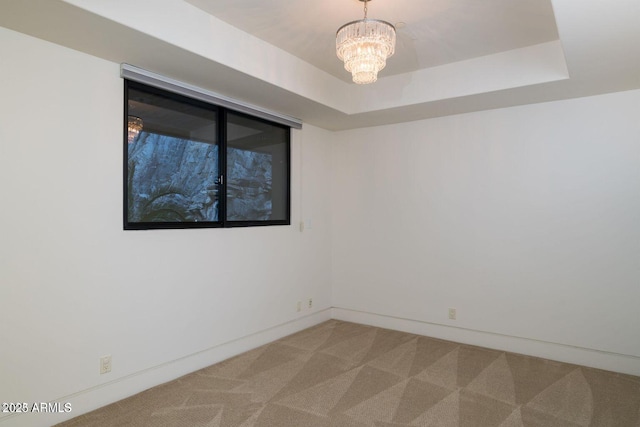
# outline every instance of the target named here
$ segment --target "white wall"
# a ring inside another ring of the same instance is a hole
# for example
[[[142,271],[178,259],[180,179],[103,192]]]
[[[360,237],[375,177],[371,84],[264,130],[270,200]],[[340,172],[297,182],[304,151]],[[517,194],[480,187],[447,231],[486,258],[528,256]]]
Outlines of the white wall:
[[[639,311],[640,289],[640,91],[447,117],[419,122],[333,133],[307,125],[293,136],[293,226],[222,230],[122,231],[122,85],[118,65],[0,28],[0,179],[2,183],[0,218],[0,401],[73,401],[73,413],[54,417],[0,417],[0,425],[48,425],[206,365],[266,341],[328,318],[331,305],[333,315],[402,328],[400,321],[432,326],[432,335],[535,353],[515,344],[518,336],[530,343],[563,344],[545,356],[561,359],[572,345],[610,360],[630,362],[618,370],[640,373]],[[113,373],[98,375],[99,356],[113,355]],[[295,313],[295,301],[314,298],[314,309]],[[447,307],[458,309],[458,321],[447,320]],[[304,233],[299,232],[299,221],[307,223]],[[496,337],[508,338],[496,345]]]
[[[332,153],[326,131],[309,126],[293,134],[292,225],[238,229],[122,231],[122,139],[123,83],[119,76],[119,65],[0,28],[0,175],[1,189],[0,230],[0,401],[7,402],[74,401],[72,416],[211,363],[237,352],[330,318],[330,183],[327,178]],[[49,425],[62,419],[1,417],[0,424]],[[108,354],[113,356],[113,372],[99,376],[99,357]],[[314,309],[296,313],[296,300],[314,299]],[[313,228],[301,233],[298,226],[302,214],[313,219]]]
[[[334,317],[398,327],[404,321],[405,327],[446,338],[590,364],[640,375],[640,201],[640,90],[601,96],[454,116],[423,121],[342,132],[334,149],[333,220],[333,295]],[[594,353],[576,361],[572,346]],[[449,307],[457,309],[457,321],[448,320]]]

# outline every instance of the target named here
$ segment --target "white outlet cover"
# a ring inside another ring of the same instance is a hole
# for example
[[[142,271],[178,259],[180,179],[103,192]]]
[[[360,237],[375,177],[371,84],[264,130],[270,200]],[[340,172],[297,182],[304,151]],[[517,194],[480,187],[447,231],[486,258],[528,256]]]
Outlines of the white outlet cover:
[[[111,356],[112,355],[108,355],[100,358],[100,374],[103,374],[111,372],[112,361]]]

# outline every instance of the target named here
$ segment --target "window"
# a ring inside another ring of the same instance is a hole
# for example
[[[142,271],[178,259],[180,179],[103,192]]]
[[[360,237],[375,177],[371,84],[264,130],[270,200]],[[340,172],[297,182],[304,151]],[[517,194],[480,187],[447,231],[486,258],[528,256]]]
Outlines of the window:
[[[125,80],[124,185],[124,229],[187,228],[280,225],[290,225],[290,127],[137,82]]]

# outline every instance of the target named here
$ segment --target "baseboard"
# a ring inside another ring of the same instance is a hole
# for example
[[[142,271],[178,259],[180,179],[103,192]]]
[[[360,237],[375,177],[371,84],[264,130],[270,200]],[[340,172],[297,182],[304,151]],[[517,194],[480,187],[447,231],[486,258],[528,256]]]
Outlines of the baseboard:
[[[406,332],[467,344],[538,357],[611,371],[640,376],[640,357],[543,341],[488,332],[468,329],[366,312],[334,307],[332,311],[332,318],[335,319]]]
[[[152,367],[95,387],[81,391],[69,396],[60,397],[54,401],[61,404],[58,408],[62,412],[44,413],[34,413],[14,414],[0,418],[0,427],[41,427],[50,426],[64,421],[135,394],[152,387],[161,384],[255,348],[331,319],[331,308],[317,312],[216,346],[160,365]],[[65,402],[69,403],[72,408],[71,412],[63,412]]]
[[[40,427],[49,426],[64,421],[205,367],[328,320],[335,319],[380,327],[463,343],[528,355],[633,375],[640,376],[640,357],[554,343],[481,331],[436,324],[427,322],[341,308],[334,307],[239,338],[158,366],[152,367],[98,386],[56,399],[59,404],[71,403],[72,412],[14,414],[0,418],[0,427]]]

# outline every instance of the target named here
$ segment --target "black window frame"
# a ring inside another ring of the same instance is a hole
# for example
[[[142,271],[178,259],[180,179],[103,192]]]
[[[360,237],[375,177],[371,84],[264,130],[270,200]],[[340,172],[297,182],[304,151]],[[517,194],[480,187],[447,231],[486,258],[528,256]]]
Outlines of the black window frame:
[[[123,79],[124,83],[123,147],[123,230],[186,229],[219,228],[248,227],[280,225],[291,225],[291,126],[275,122],[224,106],[176,93],[160,88],[133,80]],[[128,145],[129,89],[146,92],[197,107],[216,111],[216,139],[218,146],[218,192],[219,196],[218,215],[218,221],[180,222],[129,222],[129,173],[128,162],[129,158]],[[285,152],[286,168],[285,211],[286,217],[282,219],[256,220],[227,220],[227,115],[228,111],[235,115],[283,129],[285,133]]]

